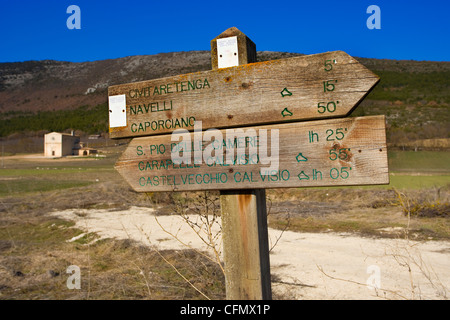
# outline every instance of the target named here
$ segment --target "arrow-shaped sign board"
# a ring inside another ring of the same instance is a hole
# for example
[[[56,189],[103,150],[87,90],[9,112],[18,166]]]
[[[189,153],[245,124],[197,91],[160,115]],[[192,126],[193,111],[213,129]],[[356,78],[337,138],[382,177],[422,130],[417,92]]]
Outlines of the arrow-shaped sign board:
[[[340,51],[255,63],[234,67],[194,73],[152,80],[112,86],[108,88],[110,123],[110,138],[146,136],[164,133],[170,133],[177,129],[194,130],[195,121],[202,121],[202,129],[236,127],[289,122],[311,119],[342,117],[350,113],[375,85],[379,81],[378,77],[346,53]]]
[[[213,190],[327,186],[381,184],[389,183],[384,115],[366,117],[335,119],[221,130],[208,130],[203,132],[198,127],[194,132],[134,138],[116,164],[116,169],[137,192]]]

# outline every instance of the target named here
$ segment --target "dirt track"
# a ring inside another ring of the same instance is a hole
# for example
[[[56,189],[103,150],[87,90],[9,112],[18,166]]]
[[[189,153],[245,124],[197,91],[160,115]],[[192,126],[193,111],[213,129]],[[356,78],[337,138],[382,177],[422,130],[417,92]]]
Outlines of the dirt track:
[[[404,239],[385,239],[363,238],[348,234],[326,233],[299,233],[286,231],[271,253],[272,288],[282,299],[439,299],[448,298],[450,285],[450,243],[443,241],[416,242]],[[76,221],[76,227],[89,232],[95,232],[102,238],[133,239],[145,245],[151,245],[158,249],[187,249],[186,245],[199,250],[207,251],[207,247],[180,217],[175,215],[154,217],[154,209],[133,207],[125,211],[89,210],[68,210],[51,214],[60,218]],[[269,229],[270,240],[273,244],[282,231]],[[380,289],[376,289],[367,287],[368,281]],[[175,235],[186,244],[181,243],[166,231]]]

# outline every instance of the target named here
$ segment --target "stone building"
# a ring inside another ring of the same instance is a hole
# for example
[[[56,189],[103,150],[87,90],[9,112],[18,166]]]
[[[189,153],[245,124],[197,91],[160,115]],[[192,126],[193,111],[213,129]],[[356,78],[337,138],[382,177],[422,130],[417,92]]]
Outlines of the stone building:
[[[79,145],[80,141],[80,137],[74,135],[74,133],[70,134],[54,132],[52,132],[44,135],[44,156],[49,158],[56,157],[60,157],[70,155],[78,154]]]
[[[97,150],[93,148],[90,148],[85,145],[85,143],[81,142],[79,144],[79,149],[75,150],[74,149],[74,154],[80,156],[89,156],[95,154],[97,154]]]

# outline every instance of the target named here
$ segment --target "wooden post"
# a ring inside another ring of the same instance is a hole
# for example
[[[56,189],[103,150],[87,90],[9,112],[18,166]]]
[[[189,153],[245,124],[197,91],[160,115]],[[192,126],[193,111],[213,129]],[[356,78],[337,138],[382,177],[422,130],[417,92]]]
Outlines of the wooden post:
[[[225,266],[226,298],[230,300],[267,300],[272,298],[268,241],[267,218],[265,189],[252,189],[248,190],[239,190],[221,191],[220,195],[223,241],[224,262]],[[230,54],[238,56],[238,65],[256,62],[256,46],[248,37],[233,26],[211,41],[211,60],[213,69],[219,69],[219,60],[217,40],[225,38],[236,37],[237,45],[237,52]]]
[[[230,300],[266,300],[271,299],[271,286],[266,206],[265,189],[255,189],[251,190],[241,190],[221,191],[220,198],[222,221],[223,246],[225,267],[226,297]]]

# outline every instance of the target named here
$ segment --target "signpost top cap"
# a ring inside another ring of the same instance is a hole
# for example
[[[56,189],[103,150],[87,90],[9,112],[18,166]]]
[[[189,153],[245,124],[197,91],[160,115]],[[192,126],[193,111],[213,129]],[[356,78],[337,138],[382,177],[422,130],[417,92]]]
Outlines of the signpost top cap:
[[[236,27],[233,27],[229,28],[223,32],[215,38],[212,41],[223,38],[235,36],[243,36],[247,37],[244,33],[237,28]]]
[[[223,32],[211,41],[211,61],[213,70],[218,69],[217,39],[221,39],[231,37],[236,37],[237,41],[239,61],[239,65],[241,65],[255,62],[257,61],[256,54],[256,46],[251,39],[248,38],[245,34],[235,27],[231,27]]]

